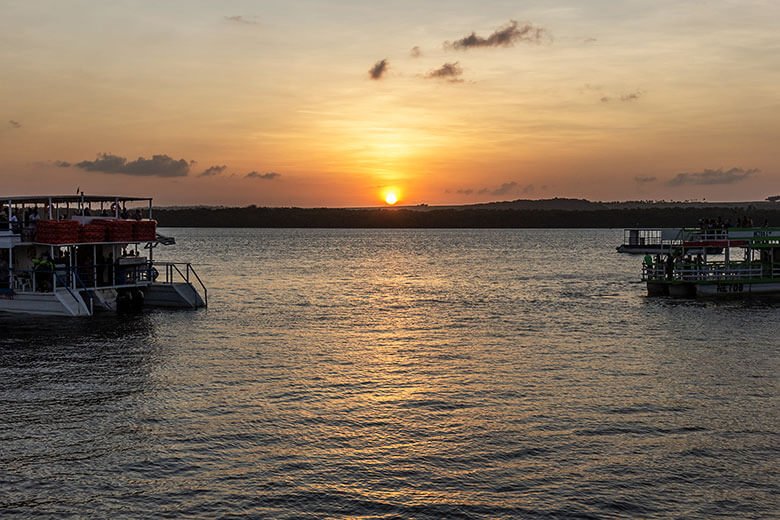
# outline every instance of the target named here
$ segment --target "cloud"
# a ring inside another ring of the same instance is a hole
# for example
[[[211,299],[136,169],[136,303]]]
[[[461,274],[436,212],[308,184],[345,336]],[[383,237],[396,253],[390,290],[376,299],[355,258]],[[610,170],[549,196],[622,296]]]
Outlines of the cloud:
[[[198,175],[201,177],[207,177],[216,176],[222,173],[227,169],[227,165],[216,165],[208,168]]]
[[[463,73],[463,69],[459,66],[459,62],[455,62],[453,63],[445,63],[440,68],[430,71],[425,77],[429,79],[445,79],[451,82],[462,82],[463,80],[459,78]]]
[[[536,191],[536,187],[532,184],[525,185],[523,186],[514,181],[506,182],[495,188],[489,188],[487,187],[476,190],[469,188],[456,189],[454,193],[462,195],[474,195],[472,194],[482,195],[505,196],[520,193],[526,195],[532,194]],[[545,185],[542,189],[546,189]]]
[[[597,38],[591,37],[587,37],[589,38],[585,38],[583,41],[584,44],[589,45],[596,43],[598,41]]]
[[[473,31],[470,35],[453,42],[445,42],[444,47],[459,50],[465,50],[470,48],[485,47],[512,47],[516,42],[535,43],[540,43],[542,40],[550,37],[548,32],[544,28],[536,27],[529,23],[519,25],[517,21],[512,20],[505,26],[497,30],[486,38],[477,35]]]
[[[410,51],[410,56],[413,58],[418,58],[422,56],[422,52],[419,46],[414,46]]]
[[[13,120],[9,120],[9,125],[14,128],[17,129],[22,127],[22,125],[20,122]]]
[[[635,178],[634,176],[634,181],[640,184],[647,184],[655,182],[658,179],[654,176],[636,176]]]
[[[629,103],[633,101],[638,101],[641,97],[645,95],[644,91],[640,90],[635,90],[634,92],[630,92],[627,94],[622,94],[618,97],[610,96],[602,96],[600,100],[603,103],[609,103],[616,100],[625,103]]]
[[[260,173],[256,171],[253,171],[245,175],[245,178],[259,179],[264,180],[272,180],[281,177],[281,174],[274,172]]]
[[[636,90],[636,91],[620,95],[619,97],[604,96],[599,99],[603,103],[608,103],[614,100],[618,100],[622,102],[631,102],[639,100],[644,94],[644,92],[640,90]]]
[[[491,193],[489,194],[498,196],[507,195],[518,192],[519,187],[517,182],[511,181],[513,182],[503,183],[501,186],[489,192]]]
[[[236,15],[234,16],[226,16],[225,19],[230,22],[239,24],[250,25],[257,25],[258,22],[255,20],[246,18],[240,15]]]
[[[389,63],[387,59],[382,59],[375,64],[368,72],[371,79],[376,80],[380,80],[387,71],[389,67]]]
[[[706,169],[700,172],[687,173],[680,173],[666,183],[670,186],[691,185],[725,185],[732,184],[744,181],[759,173],[760,169],[744,169],[735,167],[725,171],[721,169],[714,170],[710,169]]]
[[[620,100],[624,102],[629,102],[638,100],[644,93],[642,91],[638,90],[637,91],[630,93],[621,95]]]
[[[167,155],[154,155],[149,159],[140,157],[134,161],[129,161],[123,157],[104,153],[98,155],[95,161],[83,161],[73,164],[63,161],[55,161],[56,165],[62,167],[74,166],[87,171],[114,174],[122,174],[138,176],[179,177],[188,175],[190,168],[190,163],[183,159],[176,160]]]

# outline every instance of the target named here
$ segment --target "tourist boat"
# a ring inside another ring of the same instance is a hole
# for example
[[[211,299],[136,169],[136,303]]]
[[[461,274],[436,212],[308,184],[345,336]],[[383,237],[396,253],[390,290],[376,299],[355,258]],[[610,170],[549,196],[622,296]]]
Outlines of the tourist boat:
[[[619,253],[636,254],[667,254],[673,249],[678,247],[698,231],[697,229],[679,228],[626,228],[624,232],[624,242],[615,248]],[[711,254],[722,254],[722,248],[716,247],[708,247],[706,253]],[[689,251],[694,254],[703,253],[705,250]]]
[[[674,297],[709,297],[763,295],[780,295],[780,228],[757,228],[749,227],[712,230],[701,230],[690,235],[680,246],[662,255],[646,258],[642,270],[642,280],[646,282],[649,296],[668,295]],[[708,248],[723,248],[723,254],[716,257],[707,254]],[[702,249],[704,253],[692,253]]]
[[[90,196],[82,194],[70,196],[28,196],[0,198],[0,311],[41,315],[90,316],[100,311],[119,312],[138,310],[144,307],[199,308],[207,306],[207,289],[190,263],[154,261],[155,247],[172,244],[174,239],[159,235],[152,216],[152,198],[105,196]]]

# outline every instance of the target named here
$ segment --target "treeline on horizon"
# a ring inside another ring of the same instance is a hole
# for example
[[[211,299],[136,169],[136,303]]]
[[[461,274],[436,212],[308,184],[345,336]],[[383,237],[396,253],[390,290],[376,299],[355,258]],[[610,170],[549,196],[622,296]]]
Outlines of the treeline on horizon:
[[[652,208],[591,210],[456,209],[452,208],[423,210],[395,208],[362,209],[239,207],[159,208],[153,212],[161,227],[222,227],[245,228],[618,228],[641,227],[695,227],[701,219],[721,219],[735,225],[740,218],[750,217],[756,227],[766,225],[780,227],[780,204],[777,209],[720,207]]]

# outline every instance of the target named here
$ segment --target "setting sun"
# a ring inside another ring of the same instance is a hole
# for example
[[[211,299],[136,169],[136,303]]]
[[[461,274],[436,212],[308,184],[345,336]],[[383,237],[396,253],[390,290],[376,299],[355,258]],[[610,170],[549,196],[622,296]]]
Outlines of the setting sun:
[[[389,205],[393,205],[397,203],[398,201],[398,197],[396,193],[391,191],[385,194],[385,202]]]

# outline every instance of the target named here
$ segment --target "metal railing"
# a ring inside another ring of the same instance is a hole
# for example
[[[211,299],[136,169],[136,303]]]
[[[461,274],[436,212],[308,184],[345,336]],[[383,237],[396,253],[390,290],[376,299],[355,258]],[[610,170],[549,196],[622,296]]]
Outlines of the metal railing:
[[[200,277],[194,268],[191,263],[179,262],[155,262],[154,266],[158,268],[164,267],[164,275],[162,279],[155,279],[156,283],[172,284],[182,281],[194,287],[193,280],[197,282],[201,289],[203,294],[204,305],[208,308],[208,290]]]
[[[642,265],[642,281],[726,281],[767,278],[772,279],[780,279],[780,264],[769,265],[756,262],[707,262],[709,263],[674,265],[669,269],[665,264]]]
[[[89,291],[99,289],[147,286],[154,282],[168,284],[183,282],[193,286],[196,282],[202,291],[203,303],[208,306],[208,290],[191,263],[157,262],[146,261],[142,263],[126,265],[121,264],[99,264],[26,270],[22,269],[9,269],[8,288],[16,292],[53,292],[60,288],[79,291],[84,290]]]

